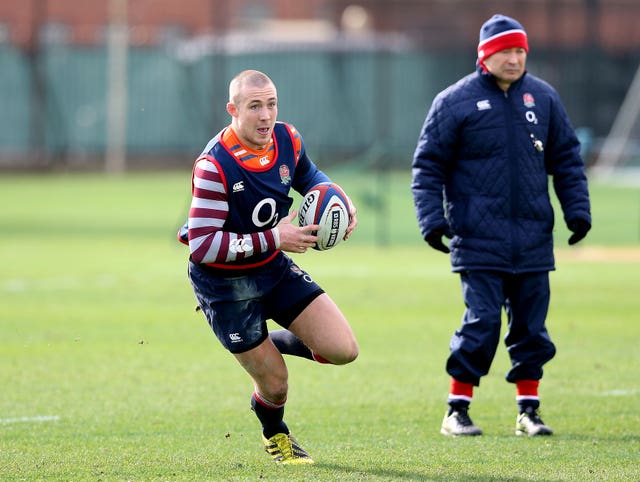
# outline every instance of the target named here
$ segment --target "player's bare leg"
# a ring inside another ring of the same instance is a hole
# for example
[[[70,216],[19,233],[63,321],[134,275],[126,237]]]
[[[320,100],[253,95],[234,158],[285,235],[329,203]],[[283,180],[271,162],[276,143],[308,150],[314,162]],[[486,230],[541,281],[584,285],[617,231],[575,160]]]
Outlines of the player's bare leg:
[[[263,442],[265,449],[271,456],[275,462],[285,464],[306,464],[313,463],[312,459],[291,434],[283,419],[285,406],[288,390],[288,371],[282,355],[273,344],[269,337],[258,346],[244,353],[235,354],[236,358],[254,381],[255,390],[251,400],[252,407],[263,427]]]
[[[358,345],[353,332],[347,320],[328,294],[324,293],[313,300],[291,324],[289,330],[304,342],[314,353],[333,364],[340,365],[349,363],[356,359],[359,353]]]
[[[253,379],[257,392],[271,402],[276,403],[281,403],[286,400],[288,388],[288,371],[284,360],[282,356],[272,343],[268,338],[256,347],[244,353],[235,354],[236,359]]]

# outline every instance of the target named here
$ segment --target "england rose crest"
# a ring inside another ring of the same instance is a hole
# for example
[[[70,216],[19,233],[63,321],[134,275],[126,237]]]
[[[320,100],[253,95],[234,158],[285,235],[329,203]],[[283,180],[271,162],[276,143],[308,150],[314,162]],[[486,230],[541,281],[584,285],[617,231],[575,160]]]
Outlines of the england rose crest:
[[[523,96],[523,101],[524,105],[528,108],[534,107],[535,105],[535,101],[533,95],[529,93],[525,93]]]
[[[291,180],[290,173],[288,166],[284,165],[281,165],[279,169],[279,173],[281,178],[281,183],[287,185],[285,184],[290,184]]]

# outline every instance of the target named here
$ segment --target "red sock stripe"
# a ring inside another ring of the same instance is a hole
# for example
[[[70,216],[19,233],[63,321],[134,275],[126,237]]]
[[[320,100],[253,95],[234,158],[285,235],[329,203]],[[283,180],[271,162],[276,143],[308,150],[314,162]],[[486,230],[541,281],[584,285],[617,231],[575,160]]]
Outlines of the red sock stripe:
[[[315,353],[312,353],[312,355],[315,361],[319,363],[326,364],[330,364],[332,363],[319,355]]]
[[[538,397],[538,392],[539,380],[517,380],[516,383],[516,395],[519,397]]]
[[[272,402],[263,397],[256,391],[255,390],[253,395],[256,401],[261,405],[267,408],[272,409],[278,409],[284,406],[286,402],[286,399],[283,401],[279,403]]]
[[[451,377],[450,384],[450,396],[456,397],[465,397],[471,399],[473,396],[473,388],[474,388],[473,384],[461,382]]]

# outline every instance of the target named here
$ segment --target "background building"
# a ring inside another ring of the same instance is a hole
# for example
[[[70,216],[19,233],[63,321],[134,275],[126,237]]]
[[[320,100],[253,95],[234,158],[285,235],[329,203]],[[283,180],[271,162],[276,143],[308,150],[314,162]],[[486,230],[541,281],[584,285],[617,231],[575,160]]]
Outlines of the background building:
[[[407,166],[426,110],[436,92],[474,68],[479,26],[497,11],[518,18],[528,31],[531,49],[528,68],[557,87],[583,140],[588,162],[594,163],[623,106],[627,105],[624,156],[615,163],[635,163],[634,138],[640,138],[640,128],[634,124],[638,108],[624,102],[640,61],[640,2],[633,0],[363,0],[356,2],[337,0],[113,0],[5,0],[0,3],[0,155],[0,168],[49,167],[94,168],[111,159],[118,170],[128,166],[189,166],[200,147],[228,121],[224,108],[228,80],[241,68],[260,68],[274,78],[280,89],[281,117],[294,122],[324,162],[345,161],[371,166]]]

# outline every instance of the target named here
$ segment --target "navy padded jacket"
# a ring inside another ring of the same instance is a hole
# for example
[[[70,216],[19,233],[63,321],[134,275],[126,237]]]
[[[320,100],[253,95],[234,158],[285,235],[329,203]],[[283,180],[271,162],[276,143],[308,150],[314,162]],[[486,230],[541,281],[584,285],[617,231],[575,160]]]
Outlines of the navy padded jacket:
[[[488,269],[518,273],[554,270],[553,239],[554,214],[549,195],[549,175],[561,205],[566,223],[576,219],[591,220],[587,180],[578,140],[557,92],[548,84],[527,72],[505,92],[498,87],[492,75],[478,70],[465,77],[439,94],[434,100],[425,120],[413,159],[412,189],[419,226],[423,237],[435,230],[454,234],[450,244],[453,271]],[[536,140],[541,144],[542,150],[536,148]]]

